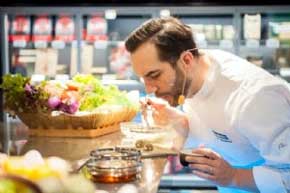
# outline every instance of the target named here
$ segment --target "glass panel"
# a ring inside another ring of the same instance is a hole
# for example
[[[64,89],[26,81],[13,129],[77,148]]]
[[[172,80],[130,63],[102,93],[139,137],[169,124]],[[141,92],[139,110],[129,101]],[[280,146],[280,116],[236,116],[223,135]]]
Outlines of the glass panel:
[[[233,15],[192,15],[188,14],[186,15],[173,15],[179,18],[185,23],[190,26],[193,32],[194,38],[199,48],[207,48],[211,49],[211,48],[215,49],[217,48],[226,50],[234,53],[234,48],[235,30],[233,24]]]
[[[108,39],[107,30],[108,26],[107,21],[104,17],[103,13],[93,13],[95,14],[84,16],[83,19],[83,42],[81,58],[81,72],[86,74],[91,73],[99,76],[108,72],[107,55]]]
[[[125,38],[134,30],[151,17],[147,15],[118,15],[115,20],[108,20],[108,32],[111,43],[110,43],[108,59],[110,69],[110,73],[116,74],[117,79],[137,79],[131,68],[130,60],[129,59],[129,55],[125,49],[124,42]]]
[[[241,15],[242,20],[241,37],[240,55],[256,65],[266,69],[271,73],[282,77],[289,80],[290,76],[290,14],[268,14],[264,13],[260,14],[248,14],[246,13]]]
[[[115,18],[110,15],[102,13],[95,13],[91,15],[87,15],[83,17],[83,40],[85,41],[85,45],[82,49],[82,73],[90,73],[98,75],[104,78],[115,79],[136,79],[132,72],[128,54],[125,49],[124,40],[128,34],[145,21],[151,17],[147,15],[138,15],[134,16],[118,15],[117,14]]]
[[[34,76],[32,75],[40,74],[44,78],[51,78],[59,77],[58,75],[66,74],[60,77],[69,77],[70,73],[70,63],[76,63],[76,55],[73,49],[73,43],[76,38],[75,33],[75,17],[67,15],[11,15],[9,18],[9,38],[10,60],[10,73],[20,73],[26,76],[31,76],[40,78],[41,76]]]

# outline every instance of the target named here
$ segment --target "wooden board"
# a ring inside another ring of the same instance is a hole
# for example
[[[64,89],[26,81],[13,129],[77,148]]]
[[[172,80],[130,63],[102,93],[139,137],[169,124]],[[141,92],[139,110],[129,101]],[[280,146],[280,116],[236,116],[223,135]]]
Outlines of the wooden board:
[[[38,129],[29,129],[29,134],[32,136],[54,137],[76,137],[91,138],[107,134],[118,131],[120,129],[119,124],[115,124],[113,125],[107,126],[95,129]]]

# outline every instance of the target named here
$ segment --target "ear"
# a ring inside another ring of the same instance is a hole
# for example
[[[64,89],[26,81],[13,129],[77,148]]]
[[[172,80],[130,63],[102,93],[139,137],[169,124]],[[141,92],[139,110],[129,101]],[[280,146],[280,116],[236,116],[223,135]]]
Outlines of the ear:
[[[189,51],[184,51],[181,55],[180,60],[181,58],[181,64],[180,68],[181,66],[183,70],[188,71],[191,67],[193,64],[194,57],[193,56]]]

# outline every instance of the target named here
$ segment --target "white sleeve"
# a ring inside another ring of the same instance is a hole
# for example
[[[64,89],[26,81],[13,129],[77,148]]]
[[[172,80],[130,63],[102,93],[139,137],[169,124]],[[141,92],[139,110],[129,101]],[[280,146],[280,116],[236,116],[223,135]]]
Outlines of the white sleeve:
[[[253,173],[256,184],[261,193],[285,193],[290,192],[290,94],[287,88],[279,85],[278,87],[261,90],[254,94],[241,105],[239,117],[239,132],[243,134],[255,148],[259,151],[261,156],[265,159],[265,165],[253,168]]]

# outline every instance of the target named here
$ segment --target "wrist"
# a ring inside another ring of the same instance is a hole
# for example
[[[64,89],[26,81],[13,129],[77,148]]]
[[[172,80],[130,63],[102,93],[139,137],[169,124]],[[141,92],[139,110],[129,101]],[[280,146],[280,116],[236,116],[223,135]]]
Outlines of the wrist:
[[[232,168],[233,172],[232,170],[232,180],[230,184],[230,187],[236,188],[240,186],[240,177],[239,173],[240,173],[239,169],[235,168]]]
[[[258,192],[257,186],[256,186],[252,171],[252,169],[241,169],[233,168],[232,183],[231,181],[230,187],[243,189],[249,191],[254,192]]]

